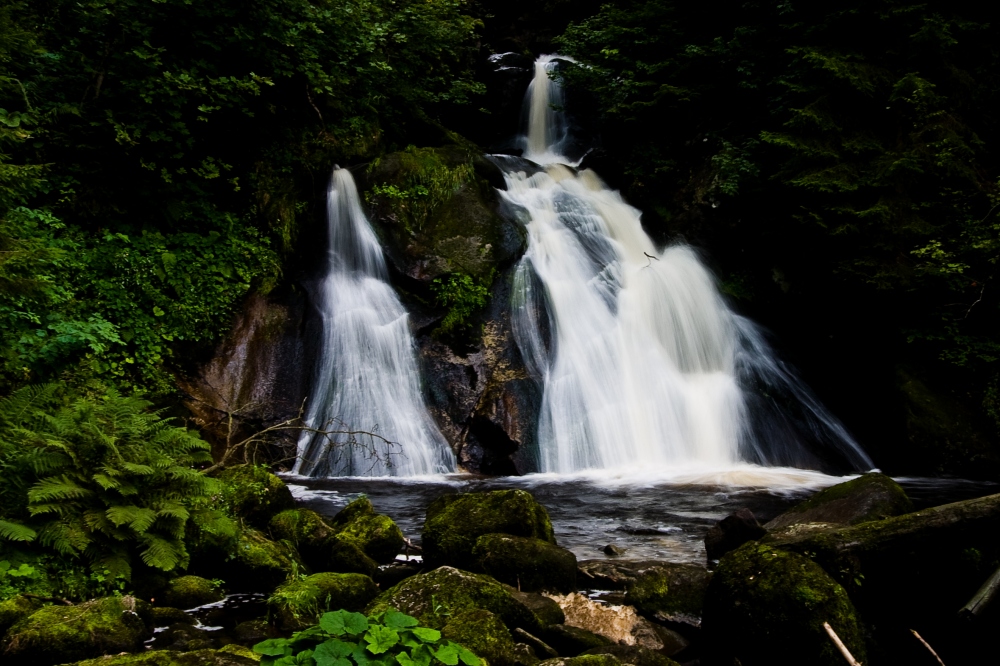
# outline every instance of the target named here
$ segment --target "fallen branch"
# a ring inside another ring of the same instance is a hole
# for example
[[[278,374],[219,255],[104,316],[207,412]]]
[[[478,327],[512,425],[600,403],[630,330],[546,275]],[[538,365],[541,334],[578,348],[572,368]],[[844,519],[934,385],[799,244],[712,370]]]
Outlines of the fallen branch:
[[[831,640],[841,653],[847,663],[851,666],[862,666],[861,663],[856,660],[828,622],[824,622],[823,626]]]
[[[979,589],[969,602],[959,611],[959,615],[968,619],[973,619],[983,611],[996,595],[1000,587],[1000,569],[999,567]]]
[[[944,662],[936,652],[925,639],[923,639],[917,631],[913,629],[911,629],[912,634],[918,639],[935,658],[941,666],[945,666]]]

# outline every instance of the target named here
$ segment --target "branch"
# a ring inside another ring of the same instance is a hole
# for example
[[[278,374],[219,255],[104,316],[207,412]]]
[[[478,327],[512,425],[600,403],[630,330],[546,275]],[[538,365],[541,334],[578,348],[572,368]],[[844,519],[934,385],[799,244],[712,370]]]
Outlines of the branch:
[[[849,666],[863,666],[853,656],[828,622],[824,622],[823,626],[831,640],[840,652]]]
[[[945,666],[944,662],[936,652],[930,645],[927,641],[923,639],[917,631],[913,629],[911,629],[912,634],[917,638],[936,659],[941,666]]]

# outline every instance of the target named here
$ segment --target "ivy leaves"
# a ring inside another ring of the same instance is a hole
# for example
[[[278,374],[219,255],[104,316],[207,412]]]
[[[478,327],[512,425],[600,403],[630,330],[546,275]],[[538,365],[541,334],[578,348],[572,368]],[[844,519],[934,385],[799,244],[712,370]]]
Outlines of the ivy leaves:
[[[441,633],[437,630],[418,626],[419,622],[414,618],[394,610],[371,617],[343,610],[323,614],[318,625],[297,633],[290,638],[269,639],[254,646],[254,651],[262,655],[261,666],[429,666],[438,661],[448,666],[456,666],[460,662],[466,666],[480,666],[481,660],[471,652],[457,643],[441,640]]]

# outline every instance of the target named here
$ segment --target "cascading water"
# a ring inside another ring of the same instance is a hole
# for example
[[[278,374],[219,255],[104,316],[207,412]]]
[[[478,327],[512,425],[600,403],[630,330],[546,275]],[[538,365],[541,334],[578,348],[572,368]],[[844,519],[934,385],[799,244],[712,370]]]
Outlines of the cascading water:
[[[558,84],[549,77],[559,57],[543,56],[536,63],[535,76],[526,96],[527,133],[523,140],[525,158],[545,167],[539,170],[521,160],[494,156],[505,173],[507,191],[502,194],[523,217],[530,242],[515,274],[513,323],[515,336],[527,364],[543,386],[538,458],[540,472],[566,473],[589,469],[676,467],[680,465],[729,466],[744,462],[819,468],[834,462],[855,469],[871,469],[871,460],[787,367],[778,361],[755,325],[729,310],[710,275],[691,248],[680,244],[658,250],[642,229],[639,212],[606,187],[592,170],[572,171],[560,151],[568,140]]]
[[[387,270],[381,247],[360,205],[357,189],[349,170],[335,168],[328,191],[329,250],[327,272],[318,290],[318,304],[322,317],[323,343],[313,392],[309,400],[306,424],[317,429],[376,431],[377,437],[341,434],[328,437],[305,432],[299,440],[296,473],[312,476],[411,476],[454,471],[454,455],[427,412],[420,389],[420,381],[407,314],[387,279]]]

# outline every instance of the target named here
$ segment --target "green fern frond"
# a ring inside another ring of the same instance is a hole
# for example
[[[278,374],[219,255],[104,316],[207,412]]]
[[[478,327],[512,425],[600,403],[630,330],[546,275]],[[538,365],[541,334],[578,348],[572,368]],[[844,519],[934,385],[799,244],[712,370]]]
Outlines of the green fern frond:
[[[148,533],[141,535],[140,539],[146,547],[141,551],[140,556],[146,565],[166,571],[170,571],[187,559],[187,554],[181,541],[174,539],[168,540],[154,534]]]
[[[144,464],[140,464],[128,462],[123,462],[121,467],[125,470],[134,474],[145,476],[154,474],[155,470],[151,466]]]
[[[79,485],[66,475],[56,477],[48,477],[33,485],[28,494],[29,502],[33,504],[47,502],[51,500],[82,499],[93,495],[93,491]]]
[[[130,505],[132,506],[114,506],[107,509],[106,514],[109,520],[117,526],[127,525],[133,530],[139,533],[144,533],[150,528],[156,519],[157,513],[151,509]]]
[[[93,474],[92,478],[103,490],[116,490],[120,488],[122,484],[107,474],[103,473]]]
[[[37,536],[37,532],[29,527],[19,523],[0,520],[0,538],[10,541],[27,542],[34,541]]]

